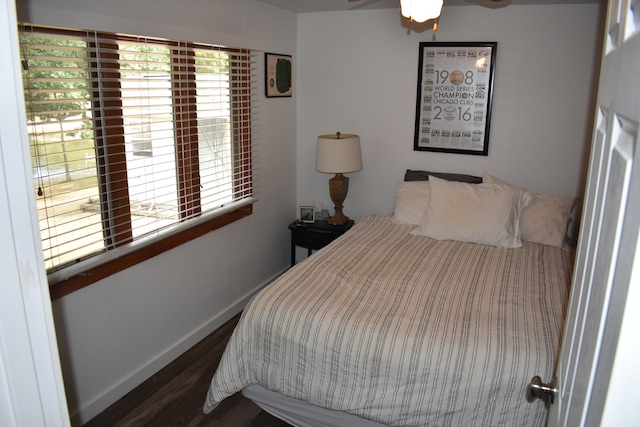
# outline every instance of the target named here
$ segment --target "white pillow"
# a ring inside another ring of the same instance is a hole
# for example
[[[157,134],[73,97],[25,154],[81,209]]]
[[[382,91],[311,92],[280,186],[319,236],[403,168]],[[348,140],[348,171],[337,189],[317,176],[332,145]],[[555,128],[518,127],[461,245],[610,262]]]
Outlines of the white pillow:
[[[419,225],[428,203],[429,199],[429,181],[407,181],[399,183],[396,187],[395,196],[395,207],[393,216],[393,220],[398,223],[414,225]]]
[[[505,185],[481,184],[472,184],[442,180],[434,177],[430,177],[430,200],[420,225],[413,230],[412,234],[421,235],[441,240],[455,240],[510,248],[523,246],[519,237],[519,218],[521,210],[530,201],[531,197],[528,193]]]
[[[520,220],[520,227],[522,240],[558,247],[564,247],[564,243],[567,230],[572,211],[576,204],[577,198],[570,196],[548,196],[533,192],[529,192],[533,197],[531,202],[523,211]],[[485,183],[507,185],[515,189],[525,190],[501,180],[485,172],[482,177]]]

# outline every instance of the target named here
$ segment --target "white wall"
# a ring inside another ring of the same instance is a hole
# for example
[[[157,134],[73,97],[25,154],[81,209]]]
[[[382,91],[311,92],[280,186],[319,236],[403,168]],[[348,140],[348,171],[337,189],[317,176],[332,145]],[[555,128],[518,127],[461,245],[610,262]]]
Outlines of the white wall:
[[[420,33],[409,31],[397,10],[385,10],[307,13],[299,15],[297,57],[298,103],[297,198],[299,204],[320,201],[333,212],[327,181],[332,176],[314,171],[316,135],[337,132],[360,134],[365,169],[350,175],[350,189],[345,204],[345,214],[356,219],[374,212],[391,212],[393,208],[393,191],[407,168],[480,174],[485,170],[506,180],[546,194],[581,194],[586,158],[590,141],[594,71],[598,58],[600,37],[599,4],[544,6],[510,6],[494,10],[473,5],[444,7],[435,41],[498,41],[488,157],[481,156],[413,151],[413,145],[419,45],[420,41],[432,41],[433,32],[429,29]]]
[[[295,217],[295,133],[296,115],[294,98],[267,99],[260,95],[258,174],[257,188],[259,201],[254,205],[254,214],[58,300],[53,305],[70,411],[75,422],[85,422],[241,310],[251,294],[283,271],[289,264],[289,232],[286,225]],[[286,54],[296,54],[296,15],[252,0],[137,0],[90,1],[86,0],[18,0],[18,20],[36,24],[95,29],[195,41],[220,43]]]

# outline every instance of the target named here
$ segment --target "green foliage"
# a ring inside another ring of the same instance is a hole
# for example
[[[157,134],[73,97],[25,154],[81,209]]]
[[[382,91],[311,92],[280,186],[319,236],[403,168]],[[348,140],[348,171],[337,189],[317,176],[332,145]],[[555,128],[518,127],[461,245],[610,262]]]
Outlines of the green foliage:
[[[51,174],[65,168],[67,173],[95,166],[95,151],[91,104],[91,48],[87,41],[67,35],[60,36],[51,34],[21,32],[20,41],[23,60],[23,83],[30,134],[32,159],[38,174]],[[128,79],[143,81],[151,79],[170,79],[176,59],[171,57],[175,54],[174,48],[161,44],[128,42],[118,44],[120,78],[124,81]],[[229,52],[196,48],[194,55],[196,73],[228,74],[230,67]]]
[[[213,51],[198,50],[195,52],[196,58],[196,72],[201,73],[219,73],[226,74],[229,70],[229,56],[227,52]]]
[[[170,55],[170,50],[165,46],[146,44],[119,44],[120,56],[120,68],[123,78],[129,77],[130,74],[135,75],[139,73],[129,73],[126,71],[133,71],[138,72],[142,71],[160,73],[168,75],[171,73]]]
[[[23,79],[28,117],[32,120],[47,121],[59,121],[71,116],[84,113],[89,108],[89,92],[90,86],[87,68],[87,53],[85,41],[57,38],[37,37],[31,34],[22,34],[20,39],[23,56]]]

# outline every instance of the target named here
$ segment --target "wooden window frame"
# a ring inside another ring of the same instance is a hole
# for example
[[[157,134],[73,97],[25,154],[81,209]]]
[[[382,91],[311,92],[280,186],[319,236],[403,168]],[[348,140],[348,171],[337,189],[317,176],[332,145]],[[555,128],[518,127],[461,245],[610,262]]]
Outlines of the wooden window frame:
[[[137,41],[135,37],[96,32],[101,43],[97,50],[99,57],[94,54],[91,58],[92,88],[92,109],[100,193],[109,195],[100,201],[105,247],[105,251],[131,243],[134,239],[132,231],[124,138],[124,127],[118,58],[118,42]],[[194,49],[202,45],[144,38],[173,50],[171,65],[173,104],[173,121],[175,129],[176,161],[181,222],[192,220],[201,215],[196,104],[195,55]],[[253,214],[252,201],[241,207],[194,223],[164,237],[156,237],[141,247],[133,249],[116,259],[109,260],[84,270],[80,273],[50,283],[51,298],[55,300],[205,234]],[[234,193],[253,187],[251,117],[251,77],[249,64],[243,64],[245,68],[240,76],[232,76],[232,99],[231,118],[234,156],[233,161]],[[30,26],[34,31],[73,36],[86,33],[73,30],[54,29]],[[234,49],[225,50],[232,56],[232,66],[236,67],[248,51],[237,57],[233,55]],[[105,159],[109,159],[109,165],[105,164]]]

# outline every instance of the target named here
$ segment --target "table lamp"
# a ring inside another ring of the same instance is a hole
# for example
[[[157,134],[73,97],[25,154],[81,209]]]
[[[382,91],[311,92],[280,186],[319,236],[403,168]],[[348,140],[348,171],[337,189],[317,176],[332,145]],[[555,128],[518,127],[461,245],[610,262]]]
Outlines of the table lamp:
[[[323,173],[333,173],[336,175],[329,180],[330,197],[334,204],[335,214],[328,220],[329,224],[338,225],[342,225],[348,222],[349,218],[342,213],[343,203],[347,195],[348,189],[349,178],[342,174],[358,171],[362,169],[362,162],[359,136],[350,134],[342,134],[338,131],[336,134],[322,135],[318,136],[317,142],[316,161],[316,170]]]

